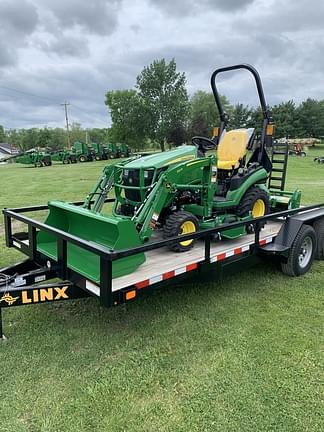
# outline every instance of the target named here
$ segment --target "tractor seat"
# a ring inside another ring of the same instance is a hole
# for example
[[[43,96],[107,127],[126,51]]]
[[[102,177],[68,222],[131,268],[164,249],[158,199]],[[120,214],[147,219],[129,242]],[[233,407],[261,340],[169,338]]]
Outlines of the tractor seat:
[[[218,169],[227,170],[232,170],[237,168],[240,166],[240,162],[245,156],[253,138],[254,134],[254,128],[247,129],[239,129],[228,131],[223,133],[217,148],[217,165]]]

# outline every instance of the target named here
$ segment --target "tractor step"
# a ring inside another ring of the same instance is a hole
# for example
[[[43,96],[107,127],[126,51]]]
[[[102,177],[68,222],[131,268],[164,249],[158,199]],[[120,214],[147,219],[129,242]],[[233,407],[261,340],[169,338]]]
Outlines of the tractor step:
[[[277,143],[273,143],[271,161],[272,165],[272,169],[269,176],[268,184],[269,190],[274,188],[279,190],[284,191],[285,187],[286,174],[287,170],[288,156],[288,143]],[[273,173],[278,173],[277,176],[274,176]],[[280,182],[280,186],[278,186],[278,182]]]
[[[276,150],[274,150],[272,154],[277,155],[284,155],[287,153],[285,151],[281,151],[280,149],[280,151]]]
[[[273,167],[272,172],[276,172],[283,173],[284,171],[284,169],[274,168]]]

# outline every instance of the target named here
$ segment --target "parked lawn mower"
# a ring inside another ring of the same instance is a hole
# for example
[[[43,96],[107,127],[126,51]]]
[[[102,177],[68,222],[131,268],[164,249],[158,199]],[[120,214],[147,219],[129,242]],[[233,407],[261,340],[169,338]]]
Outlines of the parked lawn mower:
[[[314,158],[314,162],[316,162],[320,164],[324,164],[324,156],[320,157],[318,157]]]
[[[297,156],[302,157],[306,157],[306,152],[304,150],[304,146],[301,144],[296,144],[293,146],[293,150],[289,150],[289,155]]]
[[[192,139],[192,145],[183,146],[171,151],[138,158],[129,159],[106,167],[94,188],[87,197],[82,208],[62,201],[50,201],[46,224],[93,243],[103,245],[113,251],[139,246],[151,240],[153,233],[160,233],[165,239],[217,227],[236,221],[247,221],[246,225],[226,230],[217,238],[232,239],[249,233],[248,222],[276,210],[296,208],[300,205],[300,191],[288,192],[283,190],[285,169],[277,169],[278,177],[272,176],[272,164],[266,149],[272,147],[274,126],[270,112],[267,107],[259,74],[251,65],[242,64],[215,70],[211,77],[211,85],[221,122],[213,139],[197,136]],[[216,85],[216,78],[219,74],[239,69],[249,70],[255,80],[263,117],[261,135],[253,150],[255,129],[226,130],[229,119],[224,111]],[[99,257],[68,243],[68,266],[91,280],[99,280]],[[115,278],[132,272],[145,261],[145,255],[142,252],[113,261],[112,273]],[[49,233],[39,232],[37,242],[39,251],[50,258],[57,259],[57,240]],[[174,252],[185,252],[193,247],[194,239],[173,243],[170,247]],[[108,194],[112,189],[116,198],[112,209],[106,209],[104,204]],[[280,180],[281,185],[271,189],[267,186],[269,178]],[[251,157],[247,160],[248,149],[253,151]]]

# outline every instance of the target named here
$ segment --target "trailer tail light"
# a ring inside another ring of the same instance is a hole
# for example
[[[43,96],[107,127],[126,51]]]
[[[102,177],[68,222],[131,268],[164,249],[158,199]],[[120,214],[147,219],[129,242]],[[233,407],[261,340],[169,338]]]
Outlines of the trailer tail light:
[[[126,301],[128,301],[134,299],[136,296],[136,290],[133,290],[126,292],[125,297]]]

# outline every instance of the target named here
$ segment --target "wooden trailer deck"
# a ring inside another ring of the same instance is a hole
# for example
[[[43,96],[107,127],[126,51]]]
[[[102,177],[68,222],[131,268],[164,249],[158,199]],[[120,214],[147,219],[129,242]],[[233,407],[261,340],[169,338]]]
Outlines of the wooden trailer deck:
[[[139,289],[196,269],[199,263],[205,260],[205,247],[203,241],[198,240],[195,245],[190,251],[182,253],[177,253],[170,251],[167,247],[145,252],[146,260],[135,272],[112,280],[112,291],[114,292],[130,286],[135,286]],[[255,238],[254,234],[246,235],[234,240],[229,240],[215,241],[211,243],[210,258],[211,263],[222,260],[231,256],[240,254],[248,251],[254,242]],[[268,222],[262,230],[260,234],[260,244],[263,245],[272,241],[277,235],[282,224],[281,222]],[[86,289],[96,296],[100,296],[100,287],[87,279],[86,284]]]

